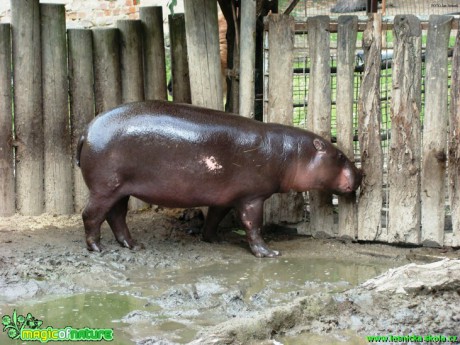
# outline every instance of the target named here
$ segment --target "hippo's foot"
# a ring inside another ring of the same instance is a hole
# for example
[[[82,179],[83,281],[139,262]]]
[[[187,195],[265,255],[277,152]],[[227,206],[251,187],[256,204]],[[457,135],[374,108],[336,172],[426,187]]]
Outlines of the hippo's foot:
[[[202,240],[206,242],[212,243],[216,243],[220,242],[220,240],[219,236],[215,233],[203,233],[202,236]]]
[[[265,257],[273,258],[276,257],[280,256],[282,254],[278,251],[272,250],[264,243],[250,243],[250,247],[252,252],[255,256],[260,258]]]
[[[87,248],[89,251],[102,252],[103,248],[103,247],[100,242],[100,241],[93,240],[91,239],[87,239]]]
[[[137,243],[135,240],[131,239],[121,238],[123,239],[117,239],[121,246],[128,248],[128,249],[136,251],[145,249],[144,245],[141,243]]]

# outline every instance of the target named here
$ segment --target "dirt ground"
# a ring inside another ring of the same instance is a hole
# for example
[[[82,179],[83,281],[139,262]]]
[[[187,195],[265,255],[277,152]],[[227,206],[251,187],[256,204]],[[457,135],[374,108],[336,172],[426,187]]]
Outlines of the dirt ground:
[[[113,290],[116,286],[119,291],[135,291],[160,307],[168,318],[194,320],[209,312],[206,322],[196,322],[191,336],[185,339],[197,344],[297,344],[293,339],[300,334],[307,334],[311,337],[351,333],[364,344],[367,335],[433,335],[460,336],[460,286],[459,251],[428,248],[404,248],[379,244],[362,244],[297,236],[292,229],[274,230],[264,235],[270,246],[281,251],[283,255],[278,259],[257,259],[250,253],[244,237],[239,231],[226,231],[223,235],[223,242],[216,244],[205,243],[190,229],[198,225],[179,219],[181,211],[149,210],[128,215],[132,236],[144,244],[145,250],[131,251],[118,245],[108,227],[104,225],[102,242],[106,249],[101,254],[86,251],[80,215],[0,218],[0,310],[43,296],[63,296]],[[133,332],[127,336],[136,344],[174,344],[175,340],[161,333]],[[139,310],[128,310],[122,321],[126,324],[139,324],[139,319],[152,325],[156,313]],[[408,270],[398,273],[390,268],[403,266],[412,263],[422,264],[420,270],[431,273],[427,275]],[[196,283],[187,282],[188,275],[179,273],[174,283],[164,280],[172,272],[187,272],[191,277],[206,272]],[[297,279],[308,263],[312,263],[312,277]],[[324,279],[315,277],[315,269],[323,260],[328,263],[317,272],[326,275]],[[435,275],[437,269],[428,264],[444,259],[439,275]],[[149,282],[146,288],[137,291],[137,284],[142,279]],[[330,268],[335,262],[347,272],[343,274]],[[281,279],[284,267],[291,267],[292,273]],[[367,280],[383,272],[387,273],[378,280]],[[234,274],[236,283],[229,283]],[[154,298],[154,290],[161,290]]]

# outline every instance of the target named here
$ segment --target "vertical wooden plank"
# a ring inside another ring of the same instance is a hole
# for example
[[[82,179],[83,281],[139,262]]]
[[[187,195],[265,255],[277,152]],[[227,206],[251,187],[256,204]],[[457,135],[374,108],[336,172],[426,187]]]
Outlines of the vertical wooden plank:
[[[330,82],[331,78],[330,71],[330,37],[329,26],[330,20],[328,16],[316,16],[307,19],[309,56],[311,62],[310,69],[308,100],[308,119],[309,129],[328,140],[331,138],[331,87]],[[334,222],[333,215],[332,194],[324,192],[313,191],[309,192],[310,206],[310,225],[313,236],[329,237],[334,236]]]
[[[96,114],[99,114],[120,104],[122,100],[120,60],[119,51],[119,31],[115,28],[97,28],[92,29],[93,39],[93,57],[94,69]]]
[[[355,55],[357,35],[358,16],[340,16],[338,20],[337,47],[337,103],[336,107],[337,111],[337,144],[350,159],[354,162],[353,127],[354,72],[355,62]],[[339,209],[338,232],[339,237],[351,239],[356,239],[357,235],[357,210],[356,197],[354,194],[349,196],[339,196]]]
[[[122,96],[122,103],[140,101],[144,99],[143,61],[142,50],[142,28],[141,21],[137,20],[118,20],[117,24],[120,34],[120,56],[121,74]],[[148,208],[148,204],[132,196],[129,201],[129,210]]]
[[[162,6],[154,6],[152,7],[140,7],[139,13],[142,22],[144,55],[144,89],[145,93],[144,98],[148,100],[158,99],[167,100],[167,95],[166,74],[163,23]]]
[[[190,0],[184,2],[185,12],[186,34],[187,38],[189,66],[194,66],[190,70],[190,80],[192,100],[193,104],[223,111],[222,83],[217,15],[217,2],[213,0]]]
[[[421,126],[420,121],[421,99],[421,28],[419,19],[413,15],[397,15],[394,21],[394,55],[392,69],[392,96],[390,108],[391,114],[391,143],[389,155],[389,208],[388,241],[415,244],[420,244],[421,207],[420,184],[421,156]]]
[[[293,110],[292,101],[293,97],[292,88],[292,73],[294,38],[294,19],[289,16],[275,14],[268,17],[269,64],[268,105],[266,117],[266,121],[291,125],[293,124]],[[303,216],[303,207],[304,201],[301,193],[291,192],[293,193],[275,194],[265,202],[264,220],[264,224],[285,222],[290,223],[297,223],[301,221]]]
[[[42,85],[41,52],[39,0],[16,0],[11,2],[13,63],[14,93],[14,105],[16,140],[18,144],[16,152],[16,184],[17,208],[20,213],[26,215],[40,215],[44,210],[44,145],[42,99]]]
[[[44,154],[45,164],[44,174],[45,180],[45,212],[56,214],[68,214],[73,213],[72,173],[71,164],[71,143],[69,123],[67,64],[66,32],[65,23],[65,5],[47,4],[40,4],[41,24],[42,72],[44,134],[45,150]]]
[[[446,150],[447,140],[447,129],[448,75],[448,57],[447,52],[452,19],[450,16],[430,15],[426,49],[426,70],[425,93],[425,115],[423,125],[422,170],[421,184],[422,192],[422,243],[427,246],[438,246],[443,245],[444,239],[445,207],[445,179],[447,154]]]
[[[364,174],[358,205],[358,240],[371,240],[386,241],[388,234],[382,233],[381,222],[381,215],[383,196],[382,188],[383,182],[383,156],[380,137],[380,119],[381,115],[380,102],[380,76],[381,54],[381,28],[382,20],[380,14],[372,14],[368,22],[363,37],[363,43],[365,55],[365,66],[358,103],[359,137],[362,167]]]
[[[449,163],[448,167],[449,185],[449,196],[452,218],[452,223],[453,229],[452,238],[448,244],[445,240],[443,245],[454,246],[460,246],[460,160],[460,29],[457,33],[452,61],[451,89],[450,115],[449,122],[450,126],[449,135]]]
[[[249,0],[241,2],[241,35],[244,39],[240,40],[240,67],[239,90],[239,114],[246,117],[254,118],[255,85],[255,56],[256,34],[256,22],[257,18],[256,11],[256,0]]]
[[[12,107],[11,76],[11,41],[10,24],[1,23],[0,26],[0,216],[12,216],[15,212],[15,197],[14,174],[14,165],[13,144]]]
[[[93,68],[93,58],[92,31],[85,29],[68,29],[69,80],[70,102],[70,113],[72,136],[72,151],[75,156],[78,141],[89,122],[95,117],[94,77]],[[81,212],[86,204],[88,196],[88,190],[83,180],[80,169],[73,159],[74,199],[74,212]]]
[[[137,20],[117,20],[117,25],[120,35],[120,61],[121,71],[122,93],[122,102],[125,103],[144,100],[143,60],[142,51],[142,30],[141,21]]]
[[[172,80],[173,98],[174,102],[183,103],[191,103],[191,97],[190,82],[188,60],[185,21],[185,17],[183,13],[178,14],[169,15],[170,45],[171,45],[171,68]]]

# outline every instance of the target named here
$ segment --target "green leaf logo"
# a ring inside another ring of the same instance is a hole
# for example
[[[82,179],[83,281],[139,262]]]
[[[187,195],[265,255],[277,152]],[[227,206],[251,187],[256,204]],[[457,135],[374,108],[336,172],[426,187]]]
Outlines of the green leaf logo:
[[[30,312],[25,317],[22,315],[18,315],[15,309],[12,316],[6,315],[2,317],[3,332],[7,332],[9,338],[14,339],[19,339],[21,332],[24,328],[31,329],[37,329],[42,325],[43,321],[34,318]]]

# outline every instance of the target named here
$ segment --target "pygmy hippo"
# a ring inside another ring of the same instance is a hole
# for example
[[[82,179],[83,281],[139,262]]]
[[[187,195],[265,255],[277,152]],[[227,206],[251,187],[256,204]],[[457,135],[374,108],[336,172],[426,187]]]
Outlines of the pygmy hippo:
[[[126,223],[127,205],[131,195],[151,204],[180,208],[209,206],[202,234],[204,241],[216,241],[217,225],[233,207],[246,229],[248,242],[254,255],[258,257],[275,257],[280,253],[269,248],[261,237],[264,200],[278,192],[319,190],[340,194],[354,192],[361,183],[362,174],[342,152],[329,142],[309,131],[273,123],[263,123],[236,115],[189,105],[158,101],[147,101],[121,105],[95,118],[81,137],[78,144],[77,161],[90,192],[88,204],[82,213],[88,250],[100,251],[100,228],[103,221],[107,220],[118,242],[131,249],[137,246],[131,236]]]

